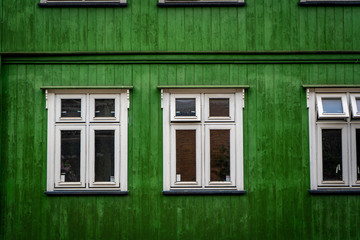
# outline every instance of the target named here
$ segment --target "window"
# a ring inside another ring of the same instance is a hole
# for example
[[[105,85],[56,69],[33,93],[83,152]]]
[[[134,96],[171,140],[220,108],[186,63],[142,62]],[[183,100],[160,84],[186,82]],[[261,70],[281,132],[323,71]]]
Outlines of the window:
[[[162,89],[163,125],[163,137],[164,191],[193,190],[201,192],[212,190],[216,191],[221,190],[243,190],[243,139],[242,112],[244,104],[244,89]]]
[[[127,5],[127,1],[125,0],[40,0],[39,6],[42,7],[126,7]]]
[[[360,1],[358,0],[300,0],[299,3],[299,5],[308,6],[306,5],[310,6],[312,5],[316,6],[325,5],[323,6],[329,5],[327,6],[334,5],[359,5],[360,3]]]
[[[360,187],[360,122],[358,108],[360,105],[360,89],[312,88],[308,88],[309,127],[310,143],[310,155],[311,189],[315,190],[326,189],[347,189]]]
[[[158,6],[164,6],[162,7],[171,6],[180,6],[178,5],[185,6],[245,6],[245,0],[159,0]]]
[[[79,89],[46,89],[47,98],[48,120],[47,173],[47,192],[84,191],[92,192],[99,191],[108,191],[127,192],[127,131],[128,89],[105,89],[101,90]]]

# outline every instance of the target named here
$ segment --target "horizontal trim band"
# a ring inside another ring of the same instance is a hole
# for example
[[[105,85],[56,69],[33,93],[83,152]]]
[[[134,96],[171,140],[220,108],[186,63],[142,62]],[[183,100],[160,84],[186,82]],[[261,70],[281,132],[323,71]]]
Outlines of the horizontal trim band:
[[[246,6],[246,3],[244,2],[222,2],[218,1],[220,2],[174,2],[158,3],[157,6],[160,7],[242,7]]]
[[[133,89],[133,86],[41,86],[40,89],[44,90],[49,89]]]
[[[245,195],[247,191],[243,190],[186,190],[180,189],[182,190],[175,190],[167,191],[163,191],[163,195],[205,195]]]
[[[321,189],[317,190],[309,190],[309,193],[313,195],[360,195],[360,189]]]
[[[156,87],[159,89],[247,89],[251,86],[247,85],[161,85]]]
[[[360,6],[360,1],[310,1],[308,2],[298,2],[298,5],[301,6],[310,6],[308,7],[315,6]]]
[[[127,3],[113,2],[50,2],[46,3],[38,3],[38,6],[42,8],[78,8],[101,7],[108,8],[121,7],[125,7],[129,4]]]
[[[3,64],[269,64],[273,63],[275,64],[288,63],[292,64],[297,63],[301,64],[306,63],[360,63],[360,51],[346,52],[328,52],[323,52],[271,52],[237,52],[217,52],[213,53],[207,52],[195,52],[191,53],[187,52],[182,53],[178,52],[148,52],[142,53],[116,52],[102,53],[94,52],[93,54],[81,52],[65,53],[2,53],[1,55]]]
[[[92,195],[99,195],[103,196],[108,195],[129,195],[129,192],[127,191],[45,191],[44,193],[49,196],[72,196],[87,195],[85,196]]]
[[[308,84],[310,85],[302,85],[303,88],[360,88],[360,85],[350,85],[352,84],[348,85],[340,85],[342,84],[338,85],[314,85]]]

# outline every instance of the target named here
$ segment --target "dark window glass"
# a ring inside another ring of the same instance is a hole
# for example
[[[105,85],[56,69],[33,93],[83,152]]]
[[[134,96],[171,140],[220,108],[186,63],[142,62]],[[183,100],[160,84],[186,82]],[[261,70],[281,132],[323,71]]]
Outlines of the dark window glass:
[[[324,98],[322,99],[323,107],[323,112],[326,113],[343,113],[343,110],[341,98]]]
[[[196,130],[176,130],[176,175],[177,181],[196,181]]]
[[[176,116],[196,116],[196,99],[194,98],[176,98]]]
[[[114,182],[114,144],[115,146],[114,137],[114,130],[95,130],[95,182]]]
[[[210,162],[211,170],[210,168],[211,173],[210,178],[211,181],[231,181],[230,176],[230,130],[210,130]]]
[[[360,99],[358,98],[356,98],[357,112],[358,113],[360,113]]]
[[[61,99],[61,117],[81,117],[81,99]]]
[[[96,99],[95,102],[95,117],[114,117],[115,115],[115,100],[113,99]]]
[[[229,99],[227,98],[213,98],[215,99],[210,98],[209,100],[210,110],[210,117],[215,117],[219,116],[220,117],[229,116]]]
[[[61,131],[61,182],[80,182],[80,170],[81,148],[81,130],[67,130],[65,131]]]
[[[323,166],[323,181],[342,181],[342,168],[343,170],[342,161],[342,133],[341,129],[322,129],[322,144]]]
[[[356,167],[357,175],[357,180],[360,180],[360,129],[356,129],[356,148],[357,164],[357,169]]]

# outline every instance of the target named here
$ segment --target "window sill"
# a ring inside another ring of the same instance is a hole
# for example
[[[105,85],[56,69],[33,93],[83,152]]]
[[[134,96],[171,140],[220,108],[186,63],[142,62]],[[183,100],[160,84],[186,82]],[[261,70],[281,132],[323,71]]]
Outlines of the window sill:
[[[165,3],[158,3],[157,6],[160,7],[243,7],[247,4],[244,2],[167,2]]]
[[[312,195],[360,195],[360,189],[319,189],[315,190],[309,190],[309,193]]]
[[[196,190],[180,189],[178,190],[163,191],[163,195],[245,195],[247,191],[243,190]]]
[[[308,2],[298,2],[298,5],[301,6],[336,6],[360,6],[360,1],[310,1]]]
[[[49,3],[38,3],[38,6],[44,8],[68,8],[75,7],[79,8],[98,7],[110,8],[115,7],[125,7],[129,4],[126,3],[112,2],[53,2]]]
[[[129,195],[129,192],[127,191],[45,191],[44,193],[49,196],[78,196],[87,195],[85,196],[92,195],[102,196],[111,195]]]

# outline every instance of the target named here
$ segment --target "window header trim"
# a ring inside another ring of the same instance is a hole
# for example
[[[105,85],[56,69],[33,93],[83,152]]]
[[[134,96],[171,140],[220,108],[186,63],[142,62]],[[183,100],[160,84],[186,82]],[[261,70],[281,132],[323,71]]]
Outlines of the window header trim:
[[[128,3],[112,2],[48,2],[46,3],[38,3],[38,6],[42,8],[70,8],[74,7],[78,8],[101,7],[107,8],[120,7],[127,7]]]
[[[216,2],[179,2],[173,1],[175,2],[171,2],[159,3],[156,5],[159,7],[242,7],[246,6],[246,2],[235,2],[231,1],[223,2],[220,1]]]
[[[297,5],[302,6],[309,6],[307,7],[315,6],[313,7],[320,6],[360,6],[360,1],[302,1],[297,3],[299,4]]]

